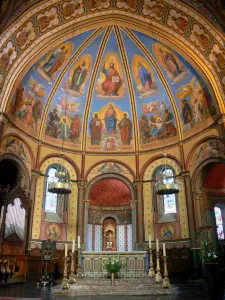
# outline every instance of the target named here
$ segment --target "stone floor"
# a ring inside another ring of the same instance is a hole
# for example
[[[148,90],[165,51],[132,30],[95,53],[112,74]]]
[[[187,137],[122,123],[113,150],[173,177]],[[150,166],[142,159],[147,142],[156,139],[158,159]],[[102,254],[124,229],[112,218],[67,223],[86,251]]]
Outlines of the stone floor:
[[[149,296],[118,296],[120,295],[112,296],[107,295],[105,296],[78,296],[72,297],[53,295],[49,292],[51,291],[47,288],[38,288],[35,282],[29,282],[24,284],[0,285],[0,300],[5,297],[26,298],[36,298],[50,300],[62,300],[66,299],[87,300],[110,300],[114,299],[119,300],[199,300],[208,299],[205,286],[203,283],[187,284],[181,284],[177,285],[180,291],[179,295]],[[217,298],[212,300],[218,300]]]

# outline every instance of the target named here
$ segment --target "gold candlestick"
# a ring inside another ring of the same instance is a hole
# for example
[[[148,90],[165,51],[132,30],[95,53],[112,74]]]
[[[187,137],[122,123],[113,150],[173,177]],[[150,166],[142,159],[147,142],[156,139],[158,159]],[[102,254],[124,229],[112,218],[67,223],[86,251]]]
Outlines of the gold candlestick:
[[[164,276],[162,286],[164,288],[169,288],[170,284],[168,276],[167,265],[167,260],[166,256],[163,257],[164,263]]]
[[[162,280],[162,276],[160,272],[160,252],[158,251],[156,251],[157,263],[156,271],[155,280],[156,283],[160,283]]]
[[[64,277],[61,285],[62,289],[69,289],[69,280],[67,278],[68,272],[67,270],[69,258],[67,255],[65,258],[64,256],[64,271],[63,275]]]
[[[152,248],[149,248],[149,252],[150,264],[149,268],[148,277],[152,278],[155,277],[155,271],[153,267],[153,259],[152,255],[153,256],[152,252]]]
[[[75,253],[73,252],[70,253],[71,259],[71,265],[70,272],[71,272],[69,276],[69,283],[74,283],[78,282],[76,280],[76,275],[74,274],[75,260]]]
[[[83,272],[80,261],[81,251],[81,250],[79,247],[77,252],[78,260],[78,265],[77,274],[77,278],[81,279],[82,278],[84,277]]]

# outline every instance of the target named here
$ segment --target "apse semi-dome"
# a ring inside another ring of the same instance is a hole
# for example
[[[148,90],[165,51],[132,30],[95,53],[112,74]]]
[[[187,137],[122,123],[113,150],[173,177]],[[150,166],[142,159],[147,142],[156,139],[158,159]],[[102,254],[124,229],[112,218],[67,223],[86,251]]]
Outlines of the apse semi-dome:
[[[64,140],[64,147],[74,151],[107,152],[123,152],[144,151],[167,144],[174,144],[199,132],[211,124],[217,113],[217,109],[213,94],[205,77],[185,58],[176,51],[157,39],[139,32],[123,27],[113,26],[87,31],[61,43],[35,62],[16,87],[12,99],[7,107],[10,117],[18,127],[26,133],[52,146],[61,147]]]

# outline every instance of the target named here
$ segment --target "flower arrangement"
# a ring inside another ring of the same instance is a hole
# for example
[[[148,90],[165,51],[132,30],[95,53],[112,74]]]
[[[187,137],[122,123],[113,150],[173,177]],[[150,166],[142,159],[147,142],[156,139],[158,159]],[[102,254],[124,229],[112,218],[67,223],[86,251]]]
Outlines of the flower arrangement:
[[[118,273],[122,267],[123,265],[122,261],[120,259],[118,255],[117,257],[107,258],[106,262],[105,260],[104,263],[104,267],[111,273]]]
[[[208,242],[203,241],[203,245],[202,249],[203,253],[203,258],[205,263],[214,262],[218,262],[219,258],[216,252],[214,247],[212,246],[210,246],[206,243]]]

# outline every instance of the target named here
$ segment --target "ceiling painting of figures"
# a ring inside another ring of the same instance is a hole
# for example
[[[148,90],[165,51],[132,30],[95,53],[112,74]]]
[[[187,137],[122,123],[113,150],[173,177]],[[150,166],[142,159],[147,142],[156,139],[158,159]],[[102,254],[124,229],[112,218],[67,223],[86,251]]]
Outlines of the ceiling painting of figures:
[[[88,128],[87,149],[94,151],[127,151],[134,150],[133,125],[129,94],[127,90],[127,83],[125,73],[121,61],[122,62],[119,45],[113,30],[108,39],[99,68],[96,80],[94,95],[92,100],[88,124]]]
[[[49,108],[45,124],[44,139],[47,142],[54,143],[58,145],[64,141],[64,145],[67,147],[80,148],[81,142],[81,137],[83,120],[87,94],[90,80],[90,75],[93,68],[93,58],[96,57],[97,53],[103,34],[100,34],[95,40],[91,42],[89,46],[85,48],[78,58],[71,64],[71,66],[64,76],[52,101]]]
[[[66,42],[62,43],[45,54],[39,61],[35,63],[25,75],[18,85],[12,99],[9,109],[9,113],[16,125],[17,125],[26,132],[37,137],[41,126],[41,121],[46,102],[59,75],[63,68],[69,60],[69,59],[74,53],[77,48],[84,42],[93,31],[88,31],[73,38]]]
[[[12,96],[12,100],[8,106],[8,113],[10,118],[20,130],[55,146],[61,147],[63,141],[66,148],[76,151],[83,149],[91,152],[126,153],[138,150],[150,150],[165,143],[169,144],[176,143],[180,139],[190,137],[213,123],[217,116],[218,107],[212,89],[204,74],[192,64],[191,58],[181,55],[176,46],[172,48],[161,41],[140,32],[123,27],[111,26],[91,30],[57,44],[34,64],[18,83],[15,87]]]

